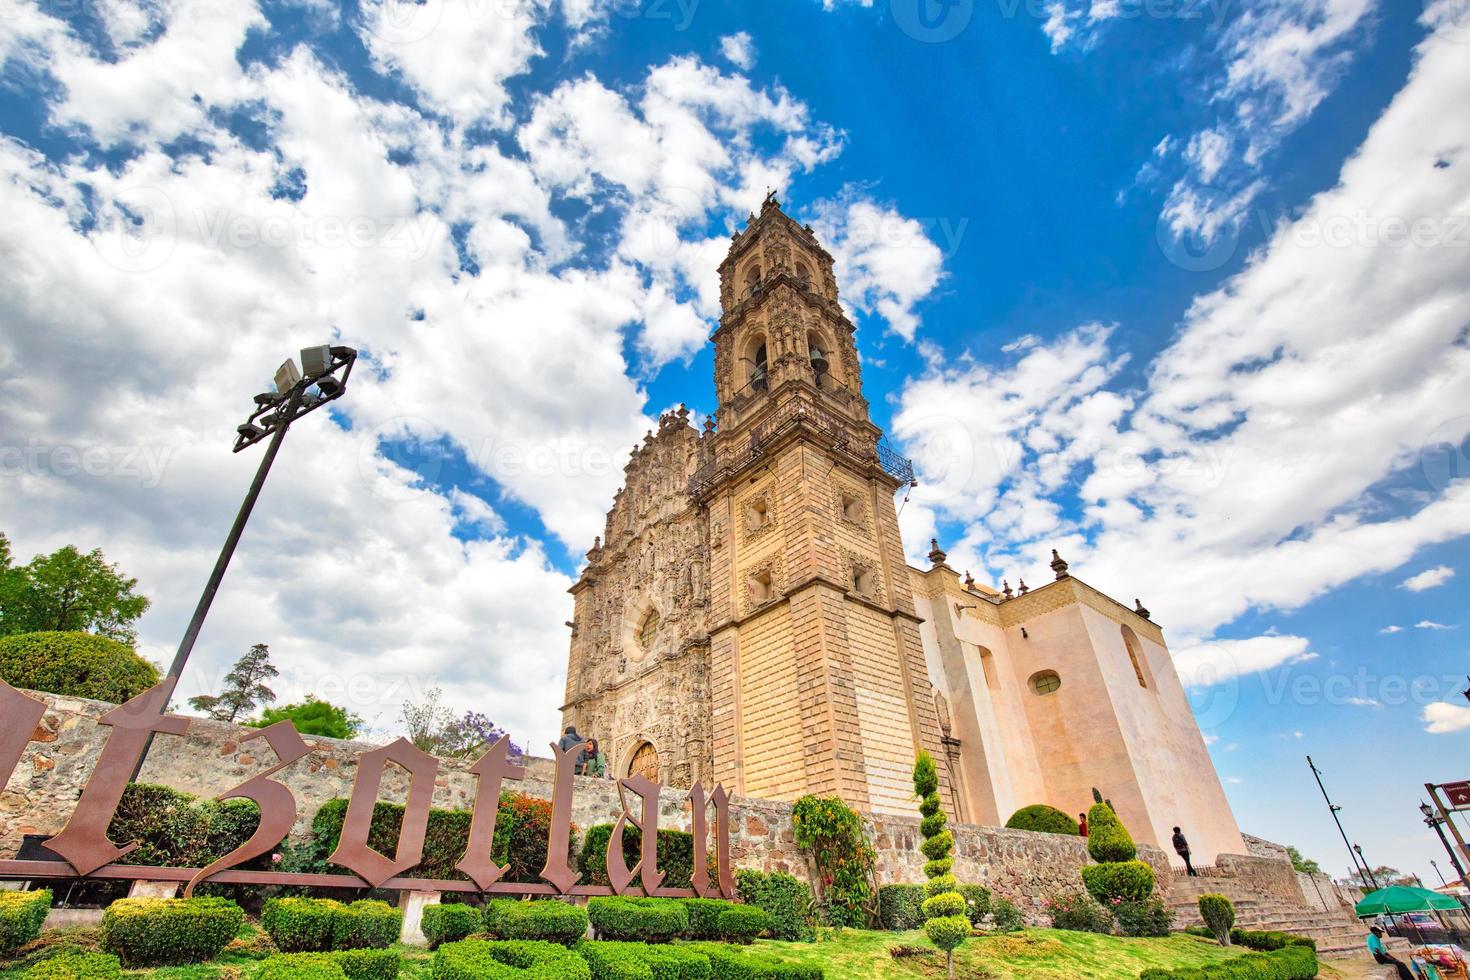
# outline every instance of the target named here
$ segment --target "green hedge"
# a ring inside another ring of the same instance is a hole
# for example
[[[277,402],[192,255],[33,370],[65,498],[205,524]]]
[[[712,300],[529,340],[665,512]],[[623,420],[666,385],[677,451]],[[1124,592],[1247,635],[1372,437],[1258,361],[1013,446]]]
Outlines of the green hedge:
[[[1317,943],[1311,937],[1276,931],[1250,931],[1236,928],[1229,931],[1232,944],[1260,952],[1269,952],[1296,946],[1309,948],[1315,951]],[[1187,933],[1205,938],[1215,938],[1208,927],[1196,926],[1185,929]]]
[[[442,945],[433,957],[432,980],[592,980],[590,969],[586,960],[575,952],[554,943],[527,941],[503,941],[466,940]]]
[[[744,905],[736,905],[719,914],[717,926],[721,938],[727,941],[747,945],[769,930],[771,922],[770,916],[763,910],[757,907]]]
[[[725,900],[717,899],[687,898],[679,900],[688,914],[689,926],[685,936],[692,940],[718,940],[722,938],[719,928],[719,919],[721,914],[728,909],[736,907],[734,903]]]
[[[52,894],[48,888],[34,891],[0,891],[0,958],[8,958],[21,946],[39,936],[50,909]]]
[[[957,889],[966,901],[966,914],[973,927],[979,927],[992,908],[992,898],[989,889],[983,886],[970,884],[961,884]]]
[[[112,903],[104,914],[102,925],[102,945],[105,951],[114,954],[129,968],[196,963],[212,959],[237,935],[244,921],[243,911],[233,902],[224,899],[195,897],[190,899],[121,899]]]
[[[585,938],[589,921],[589,910],[560,900],[519,901],[511,899],[496,899],[486,904],[484,918],[486,931],[496,938],[504,940],[541,940],[569,946]]]
[[[261,925],[282,952],[313,952],[329,950],[384,949],[398,941],[402,928],[403,912],[381,901],[364,900],[346,904],[330,899],[296,898],[269,899],[262,910]]]
[[[771,918],[771,932],[774,939],[786,941],[809,941],[813,938],[814,900],[811,888],[804,882],[785,872],[764,873],[752,870],[738,870],[736,874],[738,896],[742,902],[764,909]]]
[[[499,799],[492,858],[507,869],[502,881],[533,884],[541,881],[540,875],[548,845],[551,816],[551,803],[515,792],[503,792]],[[468,880],[455,866],[465,854],[472,815],[470,811],[433,809],[429,813],[422,862],[407,872],[414,877],[438,880]],[[346,870],[327,862],[339,840],[348,804],[344,798],[324,802],[312,819],[312,838],[298,864],[287,870],[323,873],[342,873]],[[388,855],[395,851],[405,806],[380,801],[375,806],[368,836],[368,845]],[[575,844],[569,845],[568,860],[576,863]],[[573,825],[570,836],[574,842],[578,831]]]
[[[1080,826],[1075,820],[1062,811],[1046,805],[1036,804],[1018,809],[1004,825],[1009,829],[1073,836],[1080,835]]]
[[[327,953],[289,953],[270,957],[264,961],[256,980],[331,980],[344,977],[348,980],[395,980],[401,970],[401,957],[396,951],[379,949],[354,949]]]
[[[707,956],[710,962],[712,980],[824,980],[824,971],[818,967],[796,964],[784,963],[771,955],[738,947],[724,946],[716,944],[696,944],[689,947]]]
[[[330,949],[332,941],[332,918],[343,905],[335,900],[298,897],[271,898],[264,903],[260,919],[261,925],[282,953],[312,952]]]
[[[713,972],[708,956],[693,949],[676,946],[651,946],[647,944],[599,941],[580,944],[576,951],[587,961],[593,980],[709,980]]]
[[[398,941],[402,931],[403,912],[382,901],[362,900],[338,908],[332,918],[332,947],[337,950],[362,949],[384,949]]]
[[[485,915],[480,908],[463,904],[438,904],[425,906],[422,913],[421,929],[429,943],[429,948],[433,950],[443,943],[462,940],[484,928]]]
[[[595,897],[588,901],[587,912],[594,930],[599,938],[615,940],[665,943],[684,934],[689,930],[689,913],[679,901],[667,899],[618,897]]]
[[[664,888],[690,888],[693,863],[693,837],[690,833],[668,829],[659,829],[657,840],[657,861],[659,870],[665,873]],[[613,828],[613,824],[597,824],[588,828],[577,863],[583,877],[583,884],[605,886],[609,884],[606,871],[606,851]],[[623,850],[625,866],[631,868],[639,861],[641,849],[640,832],[635,828],[627,827],[623,835]]]
[[[1169,970],[1154,968],[1143,971],[1139,980],[1310,980],[1318,975],[1319,966],[1314,949],[1300,945],[1292,945],[1270,952],[1253,952],[1236,959],[1199,968]]]
[[[925,889],[923,885],[907,884],[892,884],[881,886],[878,893],[880,926],[891,931],[906,931],[921,928],[924,920],[921,906],[925,899]]]
[[[158,668],[121,642],[83,632],[35,632],[0,637],[0,677],[15,687],[120,704],[158,684],[160,677]]]
[[[26,980],[120,980],[124,977],[119,959],[114,955],[99,953],[67,952],[32,965],[25,974]]]
[[[221,802],[204,800],[165,786],[150,784],[128,784],[106,832],[112,841],[138,842],[139,847],[119,860],[121,864],[155,867],[204,867],[234,850],[250,839],[259,823],[260,811],[255,801],[238,799]],[[243,865],[247,869],[266,868],[270,860],[268,854]]]
[[[1108,907],[1116,901],[1143,901],[1152,894],[1155,886],[1155,875],[1151,866],[1144,862],[1135,860],[1123,862],[1085,866],[1080,870],[1083,882],[1088,892],[1101,904]]]

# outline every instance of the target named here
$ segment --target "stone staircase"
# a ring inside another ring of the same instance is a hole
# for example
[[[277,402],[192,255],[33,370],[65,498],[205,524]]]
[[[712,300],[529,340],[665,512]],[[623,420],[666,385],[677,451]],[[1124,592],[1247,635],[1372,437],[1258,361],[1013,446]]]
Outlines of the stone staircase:
[[[1174,927],[1178,929],[1203,925],[1196,902],[1201,894],[1220,894],[1230,899],[1235,907],[1237,928],[1254,931],[1278,931],[1311,937],[1316,941],[1319,954],[1326,956],[1356,955],[1366,958],[1365,940],[1366,928],[1346,908],[1329,912],[1305,908],[1262,896],[1232,878],[1209,876],[1210,869],[1204,868],[1200,877],[1191,878],[1178,871],[1168,884],[1168,904],[1175,913]]]

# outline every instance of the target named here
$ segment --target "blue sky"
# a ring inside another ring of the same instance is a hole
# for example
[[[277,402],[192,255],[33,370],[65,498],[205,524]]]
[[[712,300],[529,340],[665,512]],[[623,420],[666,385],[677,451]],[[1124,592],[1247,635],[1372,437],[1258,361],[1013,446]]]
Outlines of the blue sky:
[[[1470,13],[1464,0],[1138,0],[780,0],[475,0],[333,4],[327,0],[0,0],[0,190],[8,214],[0,270],[0,524],[23,555],[68,543],[105,548],[156,600],[142,624],[143,652],[167,660],[254,463],[227,450],[236,418],[285,353],[332,335],[369,356],[337,412],[294,431],[182,686],[207,690],[251,642],[271,642],[288,696],[313,691],[351,703],[383,732],[395,728],[399,704],[439,684],[455,706],[484,710],[533,747],[551,738],[557,722],[571,585],[633,444],[667,408],[714,409],[708,334],[718,310],[714,273],[729,233],[771,188],[829,244],[859,339],[874,417],[918,463],[923,480],[902,511],[906,543],[915,559],[935,534],[977,578],[1044,581],[1050,547],[1060,547],[1077,575],[1124,600],[1139,596],[1165,626],[1243,828],[1347,867],[1303,758],[1313,753],[1370,858],[1424,873],[1437,845],[1417,821],[1422,782],[1464,778],[1470,707],[1453,683],[1465,670],[1470,409],[1470,122]]]

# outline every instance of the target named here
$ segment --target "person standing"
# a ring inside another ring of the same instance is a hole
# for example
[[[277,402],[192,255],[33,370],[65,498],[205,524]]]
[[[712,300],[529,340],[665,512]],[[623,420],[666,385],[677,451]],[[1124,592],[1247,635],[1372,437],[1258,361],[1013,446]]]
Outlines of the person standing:
[[[561,751],[565,752],[575,747],[581,748],[574,760],[574,773],[581,774],[585,766],[587,756],[586,747],[587,740],[578,733],[574,725],[566,727],[558,746]]]
[[[1192,865],[1190,847],[1179,826],[1173,827],[1172,844],[1176,852],[1183,860],[1189,877],[1198,877],[1197,873]]]
[[[1088,825],[1086,813],[1079,813],[1079,836],[1086,839],[1089,835]]]

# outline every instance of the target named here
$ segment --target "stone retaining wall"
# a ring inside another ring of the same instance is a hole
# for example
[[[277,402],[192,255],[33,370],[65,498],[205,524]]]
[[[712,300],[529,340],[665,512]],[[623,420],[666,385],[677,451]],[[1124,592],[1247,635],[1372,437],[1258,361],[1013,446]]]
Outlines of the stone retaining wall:
[[[13,857],[25,833],[53,834],[62,828],[91,772],[108,730],[95,722],[110,704],[40,693],[50,709],[0,798],[0,856]],[[963,881],[984,884],[1016,902],[1033,921],[1039,921],[1045,899],[1060,890],[1080,887],[1080,868],[1089,862],[1084,839],[968,825],[954,826],[956,873]],[[221,722],[194,720],[185,736],[158,736],[141,774],[141,781],[161,783],[201,797],[217,796],[269,766],[274,760],[264,742],[246,739],[254,731]],[[736,866],[791,873],[810,882],[811,868],[794,843],[790,804],[736,797],[732,805],[732,855]],[[293,835],[305,835],[315,811],[329,799],[350,795],[358,755],[375,747],[369,744],[308,736],[314,752],[277,776],[296,794],[299,815]],[[880,883],[924,881],[918,814],[913,818],[883,816],[867,820]],[[577,778],[573,822],[580,828],[615,820],[621,808],[613,781]],[[1227,856],[1228,870],[1274,893],[1302,898],[1289,865],[1266,858]],[[465,761],[442,760],[433,800],[435,808],[465,808],[471,805],[475,783]],[[553,767],[548,759],[529,759],[525,780],[505,786],[542,798],[551,798]],[[687,807],[678,791],[666,790],[661,806],[661,826],[688,829]],[[1156,847],[1141,846],[1139,855],[1155,867],[1162,892],[1172,879],[1166,854]],[[384,780],[384,799],[403,800],[407,783],[394,766]]]

